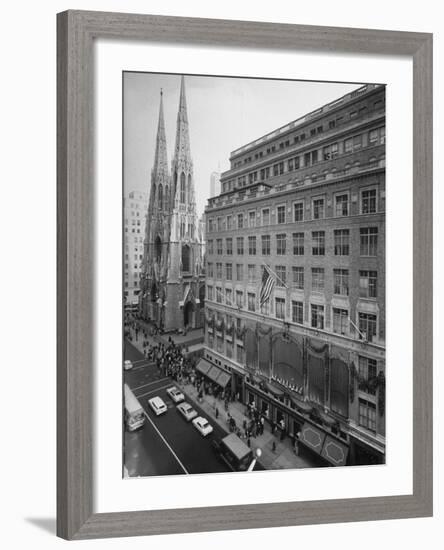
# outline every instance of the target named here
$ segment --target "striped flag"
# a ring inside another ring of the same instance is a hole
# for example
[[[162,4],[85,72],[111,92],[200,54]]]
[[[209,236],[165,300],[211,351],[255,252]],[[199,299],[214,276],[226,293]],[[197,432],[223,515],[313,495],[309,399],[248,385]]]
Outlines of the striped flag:
[[[262,283],[260,291],[260,307],[269,300],[270,296],[275,284],[276,280],[274,276],[269,269],[267,265],[264,265],[263,268]]]

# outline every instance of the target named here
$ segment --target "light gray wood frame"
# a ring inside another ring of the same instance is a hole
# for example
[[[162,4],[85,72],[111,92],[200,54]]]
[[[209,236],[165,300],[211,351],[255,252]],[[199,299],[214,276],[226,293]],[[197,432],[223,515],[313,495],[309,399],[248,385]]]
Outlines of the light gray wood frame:
[[[308,524],[432,516],[432,496],[432,34],[267,23],[80,11],[67,11],[57,15],[58,74],[57,115],[58,268],[57,379],[57,532],[60,537],[74,539],[285,526]],[[196,508],[94,514],[93,509],[93,328],[94,204],[93,165],[93,43],[96,38],[133,39],[155,42],[256,48],[344,52],[409,56],[413,61],[413,137],[413,205],[413,289],[413,494],[385,497]]]

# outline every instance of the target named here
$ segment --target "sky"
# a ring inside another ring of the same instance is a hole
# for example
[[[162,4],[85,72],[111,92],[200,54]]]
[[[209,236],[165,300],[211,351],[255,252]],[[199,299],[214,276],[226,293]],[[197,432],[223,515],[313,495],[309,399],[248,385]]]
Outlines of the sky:
[[[211,172],[229,170],[229,156],[231,151],[360,87],[361,83],[335,83],[185,75],[185,83],[191,147],[194,169],[194,181],[198,215],[203,213],[209,194]],[[124,94],[123,107],[124,111],[123,126],[124,152],[124,193],[137,190],[149,193],[151,168],[153,164],[159,112],[160,92],[162,88],[169,167],[174,149],[181,75],[124,72]]]

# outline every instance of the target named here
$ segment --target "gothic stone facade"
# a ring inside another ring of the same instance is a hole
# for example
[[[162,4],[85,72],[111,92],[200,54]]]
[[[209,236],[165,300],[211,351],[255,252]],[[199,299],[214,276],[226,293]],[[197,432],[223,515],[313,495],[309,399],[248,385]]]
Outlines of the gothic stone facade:
[[[203,311],[205,295],[203,261],[203,241],[196,209],[194,185],[193,166],[190,149],[189,131],[184,79],[182,76],[174,155],[170,172],[168,167],[167,148],[163,110],[163,100],[161,96],[154,165],[151,174],[151,185],[146,227],[140,308],[141,315],[145,318],[153,321],[166,332],[179,329],[200,327],[203,323]]]

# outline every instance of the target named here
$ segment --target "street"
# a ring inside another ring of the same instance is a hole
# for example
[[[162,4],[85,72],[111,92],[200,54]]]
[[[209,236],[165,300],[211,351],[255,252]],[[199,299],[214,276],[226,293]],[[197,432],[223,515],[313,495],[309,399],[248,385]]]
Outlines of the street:
[[[124,380],[130,387],[145,411],[146,421],[143,428],[133,433],[125,431],[125,440],[124,461],[130,477],[174,474],[227,472],[231,470],[215,454],[210,443],[214,439],[222,439],[226,434],[219,425],[212,423],[214,431],[205,438],[195,429],[191,422],[187,422],[176,410],[176,406],[166,392],[167,388],[173,386],[175,382],[159,373],[155,364],[148,365],[142,354],[131,343],[125,342],[125,358],[135,362],[133,369],[124,373]],[[158,417],[152,411],[148,404],[148,400],[155,396],[161,397],[168,407],[168,412]],[[197,403],[189,402],[201,416],[208,417]]]

